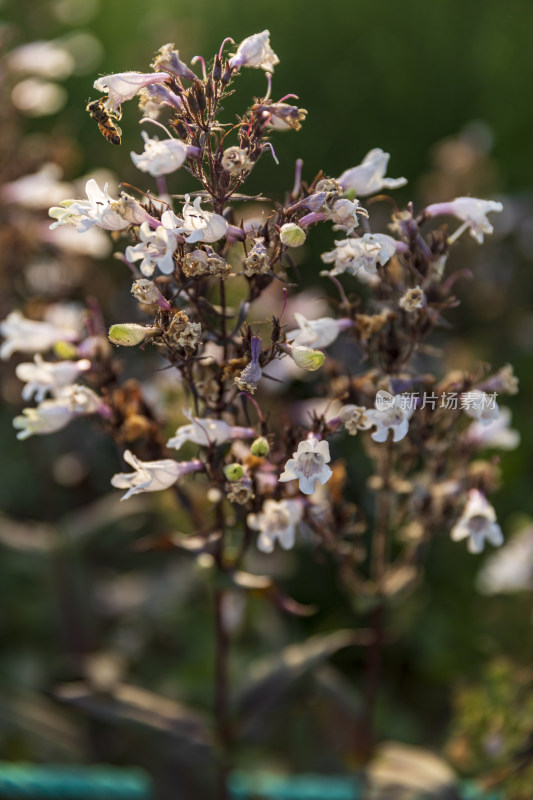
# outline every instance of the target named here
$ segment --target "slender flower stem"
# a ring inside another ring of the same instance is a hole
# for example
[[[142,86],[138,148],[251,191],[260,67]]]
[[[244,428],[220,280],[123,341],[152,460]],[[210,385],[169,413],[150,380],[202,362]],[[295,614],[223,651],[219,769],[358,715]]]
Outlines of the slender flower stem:
[[[373,634],[372,642],[368,649],[366,669],[365,704],[363,718],[365,756],[370,756],[375,745],[375,712],[381,674],[385,626],[385,603],[383,583],[387,564],[387,536],[390,512],[390,481],[392,462],[393,444],[389,438],[379,469],[379,473],[382,483],[376,497],[376,517],[372,540],[371,565],[371,576],[374,582],[376,591],[376,604],[372,612],[370,624]]]
[[[229,638],[224,618],[224,608],[225,594],[224,590],[220,585],[224,570],[224,557],[223,552],[224,544],[225,524],[223,507],[219,505],[217,510],[218,520],[222,533],[215,556],[216,570],[216,582],[214,594],[215,657],[214,712],[219,752],[218,759],[217,792],[218,800],[229,800],[228,778],[230,770],[230,750],[232,738],[228,705],[228,691],[229,685],[228,674]]]

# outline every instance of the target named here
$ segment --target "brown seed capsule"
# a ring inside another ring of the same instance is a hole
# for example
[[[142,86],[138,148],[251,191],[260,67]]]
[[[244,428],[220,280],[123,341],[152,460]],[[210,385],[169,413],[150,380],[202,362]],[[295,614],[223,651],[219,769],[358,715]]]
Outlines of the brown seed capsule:
[[[222,77],[221,81],[223,85],[227,85],[230,82],[232,74],[232,70],[228,67],[226,67],[225,71]]]
[[[189,108],[192,114],[196,114],[199,113],[200,108],[196,94],[194,88],[193,88],[188,91],[186,95]]]
[[[188,132],[187,128],[181,120],[177,120],[172,123],[172,126],[178,135],[182,140],[187,140],[188,136]]]
[[[196,80],[194,84],[194,89],[199,108],[203,112],[206,108],[206,99],[205,95],[204,86],[200,80]]]
[[[213,81],[217,82],[221,79],[222,73],[222,65],[220,57],[217,54],[215,61],[213,69],[212,74]]]

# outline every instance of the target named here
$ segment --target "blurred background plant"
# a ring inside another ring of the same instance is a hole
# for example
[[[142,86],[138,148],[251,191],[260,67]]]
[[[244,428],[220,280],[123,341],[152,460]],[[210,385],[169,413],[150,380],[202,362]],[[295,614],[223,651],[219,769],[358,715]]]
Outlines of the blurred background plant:
[[[465,195],[502,197],[505,211],[494,220],[495,234],[480,251],[466,241],[454,252],[455,268],[472,270],[476,284],[460,291],[464,303],[449,316],[455,326],[444,356],[449,367],[470,369],[478,361],[514,364],[521,392],[509,401],[523,445],[505,457],[501,489],[493,500],[507,537],[519,536],[533,514],[530,483],[533,442],[529,399],[533,386],[532,354],[533,160],[529,151],[533,108],[525,102],[525,78],[532,70],[527,0],[510,0],[502,17],[501,3],[448,0],[445,7],[421,2],[356,4],[335,0],[315,19],[304,0],[258,7],[243,1],[165,1],[32,0],[31,8],[14,2],[0,3],[2,40],[0,294],[1,317],[26,303],[60,302],[82,290],[104,298],[118,319],[120,280],[105,235],[80,253],[74,234],[59,246],[49,241],[47,207],[68,196],[81,196],[88,175],[134,181],[135,171],[128,154],[140,146],[136,112],[125,108],[122,148],[108,147],[85,111],[95,75],[144,68],[163,41],[175,41],[184,61],[217,48],[221,31],[237,40],[268,26],[281,59],[275,83],[296,92],[308,112],[305,136],[283,138],[276,146],[280,169],[263,159],[246,186],[250,195],[267,184],[275,198],[297,158],[334,176],[377,145],[392,154],[394,172],[410,179],[397,198],[423,204]],[[4,758],[49,761],[92,761],[146,765],[158,780],[162,796],[176,796],[175,780],[185,798],[201,789],[186,784],[209,756],[211,744],[202,718],[184,706],[184,700],[207,712],[212,659],[206,569],[173,541],[177,509],[135,497],[122,507],[109,493],[109,479],[119,462],[103,435],[81,436],[82,422],[52,437],[16,444],[10,404],[20,402],[20,384],[9,369],[2,372],[1,529],[0,598],[2,604],[0,682],[4,711],[0,724],[0,745]],[[512,593],[478,574],[481,563],[443,537],[431,547],[425,579],[392,620],[378,716],[378,735],[440,749],[454,730],[448,753],[459,769],[497,774],[518,800],[527,771],[512,769],[513,760],[527,750],[533,727],[530,680],[524,670],[531,661],[531,582],[515,580]],[[329,633],[353,625],[332,571],[303,547],[268,562],[292,598],[318,607],[314,616],[285,618],[256,594],[243,616],[240,594],[234,593],[234,686],[243,709],[244,763],[298,771],[341,772],[354,767],[361,696],[353,670],[354,659],[364,662],[364,648],[347,652]],[[318,294],[319,254],[331,245],[318,230],[312,248],[298,252],[304,282]],[[252,71],[242,77],[242,92],[260,95],[265,79]],[[268,657],[312,636],[321,637],[275,661]],[[509,727],[503,719],[513,703],[520,703],[520,723]],[[514,564],[533,573],[533,554],[526,548]],[[159,548],[144,552],[146,535],[161,536]],[[492,730],[501,743],[492,749],[485,738]],[[364,465],[353,458],[349,471],[364,473]],[[26,191],[19,178],[39,174]],[[22,47],[36,42],[49,43],[31,51]],[[493,672],[486,673],[486,662],[496,659]],[[466,740],[468,759],[456,744]],[[59,694],[68,711],[51,696]]]

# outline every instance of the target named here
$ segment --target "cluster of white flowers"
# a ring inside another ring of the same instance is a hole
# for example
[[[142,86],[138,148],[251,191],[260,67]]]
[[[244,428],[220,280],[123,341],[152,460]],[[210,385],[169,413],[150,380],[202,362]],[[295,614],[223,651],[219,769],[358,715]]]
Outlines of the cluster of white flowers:
[[[91,361],[86,358],[76,359],[77,349],[75,345],[82,338],[83,314],[79,309],[66,306],[50,306],[43,321],[26,319],[19,311],[13,311],[0,324],[0,333],[4,338],[0,351],[0,357],[5,360],[17,352],[34,355],[34,361],[18,363],[15,374],[23,382],[22,397],[26,402],[35,399],[38,405],[33,408],[24,408],[21,415],[14,418],[13,425],[18,431],[17,438],[22,440],[34,435],[53,433],[65,427],[76,417],[96,414],[107,415],[108,409],[100,397],[89,387],[76,383],[80,377],[91,369]],[[54,361],[46,361],[41,355],[55,348],[59,353],[63,349],[69,357]]]
[[[227,445],[228,454],[242,446],[250,463],[267,457],[270,447],[265,437],[260,448],[254,428],[232,425],[223,418],[224,382],[229,374],[233,390],[245,403],[263,381],[263,366],[286,355],[302,370],[313,373],[325,364],[326,351],[345,330],[354,333],[357,341],[365,340],[362,325],[382,327],[396,316],[412,327],[430,311],[430,284],[421,273],[417,283],[406,281],[392,306],[379,297],[379,315],[358,314],[358,306],[347,299],[336,276],[348,274],[375,286],[404,266],[401,256],[411,248],[401,228],[408,212],[395,214],[389,234],[371,232],[369,214],[358,200],[406,186],[407,179],[386,177],[390,155],[379,148],[371,149],[359,164],[344,171],[337,179],[321,178],[310,192],[302,191],[300,161],[291,204],[282,210],[276,223],[249,221],[241,228],[227,222],[233,217],[210,197],[208,180],[201,180],[204,189],[178,203],[166,188],[166,177],[183,167],[202,175],[207,138],[197,136],[198,127],[187,113],[188,103],[200,103],[218,80],[220,91],[243,68],[263,69],[269,86],[264,99],[254,104],[244,125],[247,135],[235,146],[217,150],[216,168],[225,173],[231,196],[265,148],[273,146],[260,137],[268,129],[299,130],[307,112],[285,102],[292,94],[275,103],[270,97],[272,74],[279,60],[271,47],[268,29],[244,39],[222,66],[224,42],[214,63],[211,84],[202,58],[205,81],[202,85],[171,43],[162,47],[147,73],[129,71],[100,77],[93,86],[106,96],[88,106],[108,115],[110,124],[121,118],[122,104],[139,96],[142,108],[169,137],[162,140],[143,133],[144,151],[129,153],[136,168],[156,179],[158,193],[145,205],[123,191],[116,199],[92,177],[85,183],[86,199],[60,199],[71,186],[61,182],[61,170],[48,164],[34,175],[4,186],[3,199],[37,207],[52,201],[50,228],[59,236],[68,231],[90,235],[98,230],[131,233],[133,241],[119,257],[137,274],[131,292],[140,303],[157,306],[152,324],[116,323],[107,336],[113,344],[132,346],[151,340],[175,347],[179,358],[209,359],[210,322],[190,321],[187,294],[180,280],[226,279],[231,271],[231,246],[242,242],[244,275],[251,283],[259,276],[267,282],[288,249],[306,245],[313,224],[330,221],[334,230],[344,233],[320,259],[331,268],[319,274],[331,277],[341,292],[344,317],[336,319],[321,311],[311,320],[300,312],[293,313],[297,328],[273,336],[270,353],[262,352],[262,339],[251,331],[239,341],[238,360],[231,351],[250,304],[246,302],[234,333],[227,335],[225,297],[222,303],[224,365],[216,406],[209,401],[205,417],[188,413],[189,424],[180,425],[166,446],[179,451],[187,442],[206,449],[207,456],[180,462],[166,458],[144,462],[126,449],[124,459],[135,471],[115,474],[111,484],[126,491],[123,500],[139,493],[165,490],[185,475],[211,468],[212,448]],[[366,430],[375,444],[397,444],[407,437],[415,406],[407,406],[401,393],[376,392],[374,409],[352,403],[342,405],[333,419],[307,433],[280,473],[279,467],[256,465],[255,483],[269,487],[260,511],[246,515],[249,527],[259,532],[258,547],[271,553],[277,540],[285,550],[293,546],[296,527],[309,507],[308,497],[293,497],[294,486],[278,486],[296,481],[303,496],[317,495],[332,476],[329,434],[343,428],[352,436]],[[92,414],[108,415],[111,411],[92,389],[77,382],[93,368],[83,349],[80,325],[69,327],[51,319],[31,321],[15,310],[0,325],[2,359],[18,352],[34,354],[34,361],[19,364],[15,372],[24,385],[22,399],[38,402],[13,420],[20,439],[61,429],[77,416]],[[511,446],[517,439],[508,428],[508,419],[480,388],[472,390],[462,408],[474,421],[463,439],[470,446]],[[503,210],[500,202],[464,197],[428,206],[416,221],[449,214],[463,223],[448,240],[449,245],[467,229],[478,242],[494,230],[486,215]],[[486,540],[500,545],[502,537],[493,509],[481,492],[471,489],[464,512],[450,532],[454,540],[467,538],[470,552],[480,552]],[[231,487],[228,498],[240,504],[256,496],[246,467],[234,461],[221,468]],[[157,118],[162,105],[176,114],[171,127],[181,138],[175,138]],[[71,346],[67,357],[50,362],[41,355],[65,343]],[[169,296],[177,285],[185,311],[175,309]],[[195,82],[186,95],[181,79]],[[215,122],[211,133],[225,129]],[[220,213],[205,209],[210,202]],[[373,401],[366,389],[364,403]],[[243,443],[256,438],[251,447]]]

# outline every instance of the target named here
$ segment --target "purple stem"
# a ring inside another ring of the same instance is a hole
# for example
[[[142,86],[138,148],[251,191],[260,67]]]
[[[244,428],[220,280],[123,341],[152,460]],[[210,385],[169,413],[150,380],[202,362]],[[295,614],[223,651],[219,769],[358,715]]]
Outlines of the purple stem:
[[[263,149],[269,147],[271,151],[274,160],[277,165],[279,165],[279,161],[276,155],[275,151],[271,142],[267,142],[263,144]]]
[[[241,396],[247,398],[255,407],[258,414],[260,420],[264,423],[264,417],[259,406],[257,402],[253,396],[246,392],[239,392],[237,396]],[[254,434],[255,436],[255,431]]]
[[[226,37],[223,41],[220,47],[218,55],[220,60],[221,58],[222,60],[222,56],[224,45],[228,42],[235,44],[235,41],[230,37]]]
[[[200,61],[202,65],[202,71],[204,80],[207,80],[207,77],[205,61],[203,57],[199,55],[195,56],[191,59],[191,64],[195,64],[196,62]]]

